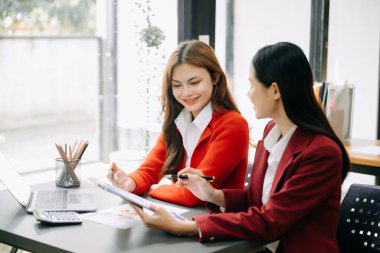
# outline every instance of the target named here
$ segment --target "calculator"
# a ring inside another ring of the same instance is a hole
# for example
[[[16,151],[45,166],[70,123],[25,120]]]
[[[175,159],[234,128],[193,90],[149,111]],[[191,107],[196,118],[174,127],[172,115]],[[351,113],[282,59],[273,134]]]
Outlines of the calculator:
[[[67,211],[46,211],[36,210],[32,212],[36,219],[42,222],[52,223],[57,224],[66,224],[70,223],[72,224],[76,223],[77,224],[82,223],[82,219],[78,213],[77,212]]]

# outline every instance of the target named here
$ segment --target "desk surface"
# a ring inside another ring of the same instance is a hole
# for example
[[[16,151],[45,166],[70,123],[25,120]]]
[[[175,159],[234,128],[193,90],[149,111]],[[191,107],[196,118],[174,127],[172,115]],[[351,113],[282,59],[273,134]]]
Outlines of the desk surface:
[[[252,249],[258,248],[262,243],[251,241],[232,241],[201,244],[192,237],[178,237],[162,231],[146,228],[142,223],[130,229],[117,229],[87,220],[85,219],[81,225],[63,225],[57,226],[47,225],[36,221],[33,215],[27,214],[25,210],[12,196],[7,190],[0,191],[0,201],[1,205],[0,220],[0,241],[18,248],[29,250],[33,252],[108,252],[175,252],[180,251],[181,253],[190,252],[246,252]],[[126,203],[118,197],[104,191],[90,183],[85,183],[80,187],[95,187],[98,200],[98,210],[104,209],[119,205]],[[191,219],[191,216],[208,212],[202,208],[192,208],[190,212],[184,214],[183,216]],[[54,182],[37,185],[35,188],[54,188]]]
[[[378,140],[353,139],[352,139],[350,143],[345,145],[347,150],[349,153],[351,163],[354,164],[362,165],[367,166],[378,167],[380,171],[380,156],[375,155],[371,155],[359,154],[351,153],[350,150],[354,148],[358,148],[368,146],[380,146],[380,141]]]

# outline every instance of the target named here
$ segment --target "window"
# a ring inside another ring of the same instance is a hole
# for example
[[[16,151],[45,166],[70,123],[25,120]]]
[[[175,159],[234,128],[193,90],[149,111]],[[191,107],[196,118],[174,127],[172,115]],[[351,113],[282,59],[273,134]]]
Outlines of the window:
[[[97,161],[99,148],[98,141],[98,98],[100,67],[100,39],[95,36],[96,22],[96,0],[68,1],[59,1],[38,0],[34,1],[3,1],[0,5],[0,14],[1,18],[0,27],[0,75],[2,79],[0,87],[0,150],[20,172],[41,171],[54,168],[54,159],[59,156],[54,144],[74,143],[75,139],[89,139],[90,145],[84,156],[84,162]]]
[[[118,87],[117,104],[118,112],[119,150],[139,150],[146,153],[155,143],[162,126],[160,97],[161,97],[162,74],[168,58],[177,46],[177,0],[167,0],[163,1],[119,1],[118,18]]]
[[[232,50],[233,56],[233,76],[229,76],[234,96],[243,115],[248,120],[250,128],[252,126],[251,137],[255,142],[261,139],[263,130],[267,122],[266,120],[259,120],[255,119],[252,105],[247,96],[249,85],[249,67],[253,56],[257,50],[265,45],[272,44],[281,41],[287,41],[295,43],[302,48],[306,55],[308,55],[309,49],[311,1],[299,1],[295,0],[280,2],[282,1],[263,1],[256,0],[252,1],[234,1],[233,24],[233,42],[234,48],[225,50]],[[229,62],[224,54],[217,46],[229,48],[225,45],[219,41],[226,38],[226,30],[217,28],[216,31],[216,51],[222,62]],[[220,15],[216,15],[217,19],[216,26],[222,27],[225,22]],[[217,1],[217,10],[223,10],[223,6],[219,5],[225,5],[227,1]]]
[[[355,84],[355,92],[352,136],[355,138],[376,139],[377,126],[379,73],[380,42],[379,38],[380,24],[380,2],[371,0],[361,1],[343,1],[330,1],[329,40],[327,74],[327,79],[333,81],[347,80],[348,84]]]

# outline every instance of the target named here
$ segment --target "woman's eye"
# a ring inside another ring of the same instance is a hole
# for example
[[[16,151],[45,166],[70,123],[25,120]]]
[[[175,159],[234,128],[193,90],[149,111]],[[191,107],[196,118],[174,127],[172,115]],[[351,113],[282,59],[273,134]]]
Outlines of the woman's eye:
[[[200,83],[200,81],[197,81],[189,83],[192,85],[196,85]]]
[[[172,88],[178,88],[182,85],[179,84],[172,84]]]

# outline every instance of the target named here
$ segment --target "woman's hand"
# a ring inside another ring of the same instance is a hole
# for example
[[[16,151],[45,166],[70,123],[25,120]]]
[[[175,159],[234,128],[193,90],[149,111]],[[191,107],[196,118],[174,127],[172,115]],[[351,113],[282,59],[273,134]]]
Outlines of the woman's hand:
[[[142,208],[134,204],[129,202],[129,203],[139,215],[143,221],[146,227],[162,230],[176,235],[194,235],[199,233],[197,224],[193,221],[180,221],[176,219],[166,210],[162,207],[154,205],[155,204],[150,204],[149,209],[154,211],[154,215],[149,215],[144,212]]]
[[[150,187],[149,191],[147,192],[150,193],[152,191],[157,189],[157,187],[158,189],[160,185],[158,184],[152,184]]]
[[[185,187],[191,191],[196,197],[204,201],[211,202],[224,207],[225,205],[224,195],[222,191],[216,189],[206,180],[201,177],[203,174],[201,170],[190,168],[186,168],[180,171],[179,171],[178,175],[186,174],[188,178],[187,180],[183,180],[179,179],[176,184],[180,187]]]
[[[107,177],[114,185],[120,188],[130,192],[134,191],[136,187],[135,181],[131,178],[120,168],[119,168],[115,162],[112,162]]]

